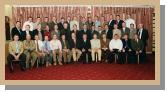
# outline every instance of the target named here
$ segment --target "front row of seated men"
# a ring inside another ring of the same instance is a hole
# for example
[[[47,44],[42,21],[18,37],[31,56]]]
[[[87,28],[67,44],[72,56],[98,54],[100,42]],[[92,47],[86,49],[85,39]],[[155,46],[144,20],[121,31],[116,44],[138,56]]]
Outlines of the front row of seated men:
[[[142,41],[139,39],[137,34],[135,34],[134,39],[130,40],[126,34],[124,35],[123,40],[121,40],[118,34],[115,34],[113,39],[111,41],[107,39],[106,34],[102,34],[101,39],[98,39],[97,34],[93,34],[93,39],[89,40],[87,34],[83,34],[82,40],[80,40],[76,39],[76,37],[75,32],[71,34],[72,39],[68,40],[65,37],[67,36],[63,35],[61,36],[61,40],[57,39],[57,35],[53,35],[53,37],[51,41],[49,41],[48,36],[44,36],[44,41],[41,41],[38,36],[39,35],[35,35],[35,40],[31,40],[31,36],[29,35],[26,36],[26,40],[22,41],[24,42],[19,41],[19,36],[17,35],[14,36],[14,41],[10,42],[9,45],[9,54],[7,58],[9,66],[10,66],[10,72],[13,72],[13,63],[17,61],[19,62],[22,71],[24,71],[28,68],[32,68],[35,64],[39,64],[36,62],[38,61],[40,65],[46,65],[46,67],[59,64],[60,65],[71,63],[71,56],[73,61],[74,62],[83,61],[83,63],[104,62],[104,61],[110,63],[113,61],[113,58],[118,59],[119,63],[119,64],[123,64],[127,61],[132,63],[137,61],[137,56],[139,56],[140,62],[145,61],[142,58],[143,49],[144,49]]]

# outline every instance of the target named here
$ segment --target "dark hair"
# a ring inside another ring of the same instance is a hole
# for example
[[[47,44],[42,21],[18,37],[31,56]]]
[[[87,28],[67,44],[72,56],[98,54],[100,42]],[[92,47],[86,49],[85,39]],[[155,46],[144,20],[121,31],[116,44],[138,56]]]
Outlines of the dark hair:
[[[115,15],[118,16],[120,17],[120,15]]]
[[[16,25],[18,22],[21,23],[20,21],[16,21]]]
[[[36,17],[39,18],[41,17]]]
[[[30,25],[25,25],[28,26],[29,26],[30,29]]]

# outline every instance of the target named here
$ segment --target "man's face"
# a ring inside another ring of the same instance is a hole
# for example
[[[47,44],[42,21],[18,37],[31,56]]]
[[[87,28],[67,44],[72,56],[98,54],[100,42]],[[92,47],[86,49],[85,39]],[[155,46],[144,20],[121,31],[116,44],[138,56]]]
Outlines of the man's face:
[[[126,35],[124,35],[124,39],[128,39],[128,36]]]
[[[97,39],[97,35],[93,35],[93,38],[96,39]]]
[[[47,22],[48,22],[48,18],[45,18],[44,21]]]
[[[28,31],[30,30],[30,26],[28,25],[24,28]]]
[[[84,27],[85,31],[87,29],[87,25],[84,25],[83,29]]]
[[[64,25],[65,30],[66,29],[67,29],[68,26],[66,22]]]
[[[143,28],[143,24],[140,24],[138,25],[139,29]]]
[[[113,19],[113,17],[114,16],[110,15],[110,19]]]
[[[16,25],[16,27],[20,28],[21,26],[20,22],[17,22]]]
[[[52,20],[55,21],[56,21],[56,17],[53,17]]]
[[[108,26],[106,25],[105,24],[105,29],[108,30]]]
[[[95,26],[92,26],[92,30],[95,30]]]
[[[65,35],[62,35],[62,39],[65,40]]]
[[[102,30],[101,26],[97,28],[99,29],[97,30],[101,31]]]
[[[77,17],[75,15],[74,20],[77,20]]]
[[[76,30],[77,28],[76,24],[75,26],[74,24],[73,29]]]
[[[18,41],[19,40],[19,36],[14,36],[14,41]]]
[[[64,23],[64,18],[63,19],[62,17],[61,22]]]
[[[41,18],[37,18],[37,22],[40,22],[41,20]]]
[[[138,35],[135,35],[134,38],[137,39],[138,39]]]
[[[70,21],[71,19],[71,17],[67,17],[67,21]]]
[[[114,38],[116,41],[118,39],[118,35],[115,35]]]
[[[122,27],[126,27],[126,24],[124,23],[122,23]]]
[[[117,29],[117,25],[114,25],[114,29]]]
[[[55,41],[57,39],[57,35],[54,35],[53,38]]]
[[[130,28],[134,28],[134,25],[130,25]]]
[[[83,39],[87,39],[87,35],[83,35]]]
[[[57,24],[56,26],[55,24],[54,29],[56,29],[57,31],[58,27]]]
[[[119,20],[120,20],[120,16],[117,16],[116,19]]]
[[[27,19],[31,22],[32,22],[32,18]]]

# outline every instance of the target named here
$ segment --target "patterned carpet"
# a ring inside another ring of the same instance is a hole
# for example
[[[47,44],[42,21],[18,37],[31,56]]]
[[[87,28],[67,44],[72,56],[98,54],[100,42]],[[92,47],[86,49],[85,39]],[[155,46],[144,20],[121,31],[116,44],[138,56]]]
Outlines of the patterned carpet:
[[[119,64],[111,63],[113,64],[103,63],[85,64],[80,63],[78,64],[71,64],[60,66],[61,65],[46,67],[48,68],[44,67],[34,68],[30,70],[26,70],[25,72],[21,71],[17,64],[16,64],[14,69],[14,73],[10,73],[8,67],[9,66],[6,66],[5,77],[6,80],[154,80],[155,78],[155,65],[154,56],[152,55],[148,55],[147,62],[143,64],[122,64],[124,65]]]

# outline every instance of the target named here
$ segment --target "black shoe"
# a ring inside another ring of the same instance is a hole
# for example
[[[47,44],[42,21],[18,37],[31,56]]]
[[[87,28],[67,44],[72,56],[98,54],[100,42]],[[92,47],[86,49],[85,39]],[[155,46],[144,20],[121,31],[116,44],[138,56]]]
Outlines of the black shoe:
[[[26,68],[22,67],[24,68],[21,68],[21,71],[26,71]]]

